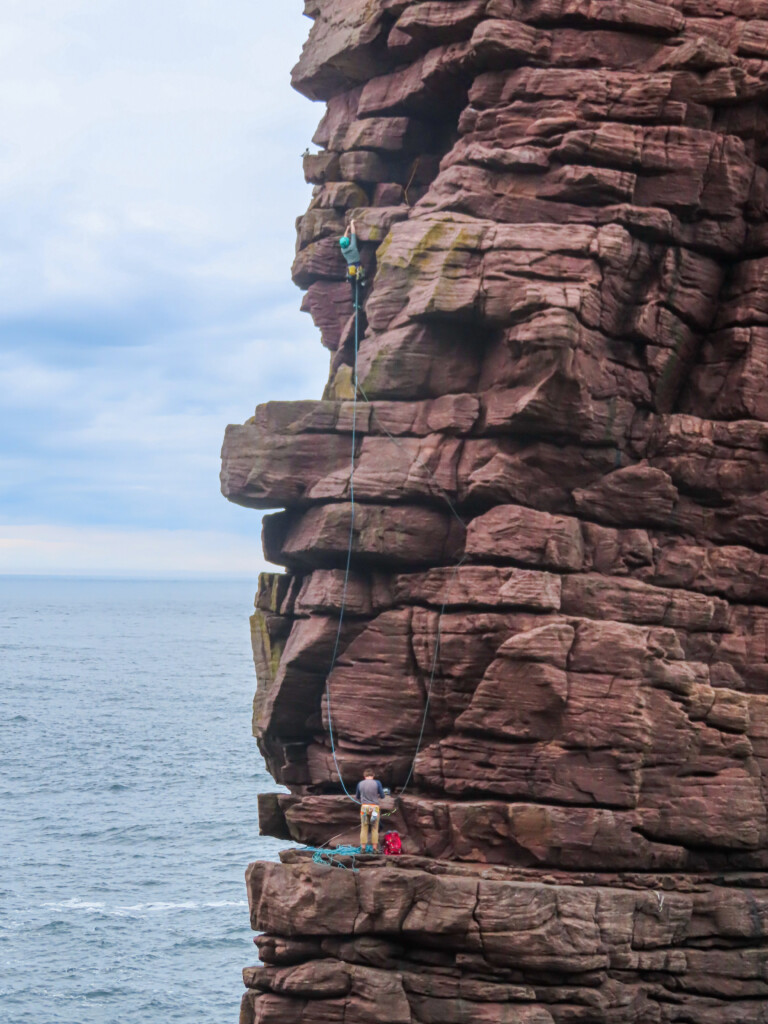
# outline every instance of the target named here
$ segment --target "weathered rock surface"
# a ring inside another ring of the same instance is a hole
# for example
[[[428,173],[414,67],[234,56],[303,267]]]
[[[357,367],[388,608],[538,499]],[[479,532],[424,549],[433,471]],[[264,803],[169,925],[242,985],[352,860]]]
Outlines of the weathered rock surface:
[[[351,1020],[376,1024],[385,1016],[406,1024],[412,1021],[547,1024],[576,1021],[670,1022],[764,1022],[768,985],[761,946],[768,923],[768,895],[761,875],[752,888],[744,877],[630,876],[549,875],[505,869],[458,869],[410,857],[385,865],[374,862],[359,872],[317,867],[292,854],[281,864],[251,864],[247,874],[249,905],[263,966],[246,969],[241,1022]]]
[[[295,1021],[568,1024],[768,1022],[768,5],[764,0],[306,0],[312,30],[293,77],[299,91],[328,104],[304,171],[316,189],[299,227],[293,276],[332,360],[323,400],[266,404],[224,438],[222,490],[247,508],[282,510],[264,519],[264,551],[287,572],[262,577],[252,624],[258,681],[253,728],[273,777],[290,791],[260,797],[262,831],[309,845],[354,842],[358,809],[342,793],[331,750],[326,678],[339,765],[348,788],[369,763],[399,795],[392,818],[409,854],[399,862],[357,861],[358,872],[320,867],[298,852],[248,870],[248,891],[262,966],[247,969],[241,1024]],[[356,360],[351,297],[336,239],[354,212],[368,281]],[[343,601],[338,659],[330,670]],[[351,529],[351,574],[344,584]]]

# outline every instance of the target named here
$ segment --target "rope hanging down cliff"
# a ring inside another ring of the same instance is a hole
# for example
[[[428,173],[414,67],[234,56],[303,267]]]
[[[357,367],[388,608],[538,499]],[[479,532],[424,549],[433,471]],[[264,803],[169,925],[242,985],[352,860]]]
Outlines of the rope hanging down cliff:
[[[341,242],[347,241],[347,246],[341,245],[349,266],[354,298],[354,329],[353,398],[349,484],[350,506],[350,524],[339,617],[331,660],[325,683],[325,698],[332,757],[335,769],[344,793],[353,803],[358,803],[357,799],[349,792],[345,784],[338,759],[334,734],[330,687],[330,679],[338,657],[346,605],[354,540],[355,512],[354,481],[355,455],[357,436],[357,411],[359,394],[375,414],[375,407],[358,381],[358,366],[361,267],[358,262],[353,275],[349,249],[353,246],[358,259],[354,222],[351,222],[352,239],[345,235]],[[442,622],[451,588],[466,556],[462,556],[453,568],[438,617],[437,628],[429,678],[425,696],[425,704],[416,747],[406,779],[395,796],[396,800],[404,794],[412,778],[416,760],[421,748],[429,712],[432,691],[437,669],[442,630]],[[465,525],[450,498],[429,467],[417,456],[414,462],[428,474],[456,519],[464,529]],[[380,429],[399,450],[405,451],[403,445],[379,422]]]

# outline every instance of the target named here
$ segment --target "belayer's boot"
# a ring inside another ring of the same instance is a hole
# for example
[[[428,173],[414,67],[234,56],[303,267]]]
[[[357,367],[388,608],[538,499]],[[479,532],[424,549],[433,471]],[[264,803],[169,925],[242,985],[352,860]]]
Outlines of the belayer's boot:
[[[375,852],[372,845],[371,844],[367,844],[365,849],[365,853],[368,854],[372,854]]]

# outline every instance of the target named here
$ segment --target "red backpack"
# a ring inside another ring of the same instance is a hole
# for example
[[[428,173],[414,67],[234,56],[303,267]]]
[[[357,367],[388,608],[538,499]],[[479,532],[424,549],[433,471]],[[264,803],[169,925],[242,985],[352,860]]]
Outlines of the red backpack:
[[[401,855],[402,851],[402,843],[398,831],[387,832],[383,838],[383,851],[385,855]]]

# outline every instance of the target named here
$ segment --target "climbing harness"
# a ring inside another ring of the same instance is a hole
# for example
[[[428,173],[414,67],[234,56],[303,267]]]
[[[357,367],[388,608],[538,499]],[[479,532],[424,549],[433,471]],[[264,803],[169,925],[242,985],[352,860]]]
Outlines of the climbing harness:
[[[378,843],[378,831],[381,812],[379,805],[370,803],[362,803],[360,810],[361,836],[361,846],[363,833]]]
[[[349,484],[350,504],[350,527],[339,617],[330,665],[326,678],[325,693],[329,735],[334,766],[345,795],[355,803],[359,803],[346,787],[338,760],[334,735],[330,688],[330,678],[337,660],[343,627],[354,539],[355,512],[354,481],[358,392],[370,407],[372,414],[376,415],[375,407],[359,383],[358,375],[359,325],[359,276],[355,274],[354,317],[354,349],[353,380],[354,384],[351,438],[351,454]],[[438,616],[435,642],[421,723],[416,747],[406,779],[395,796],[395,810],[381,813],[382,819],[395,813],[397,802],[409,785],[415,769],[416,758],[420,752],[430,708],[432,690],[437,670],[442,631],[442,623],[451,589],[466,555],[462,555],[454,567]],[[449,496],[428,466],[418,456],[413,461],[427,473],[463,529],[465,525]],[[406,451],[404,447],[379,421],[379,425],[385,435],[402,451]]]
[[[374,825],[378,820],[381,812],[379,805],[366,803],[361,804],[361,816],[366,817],[370,825]]]

